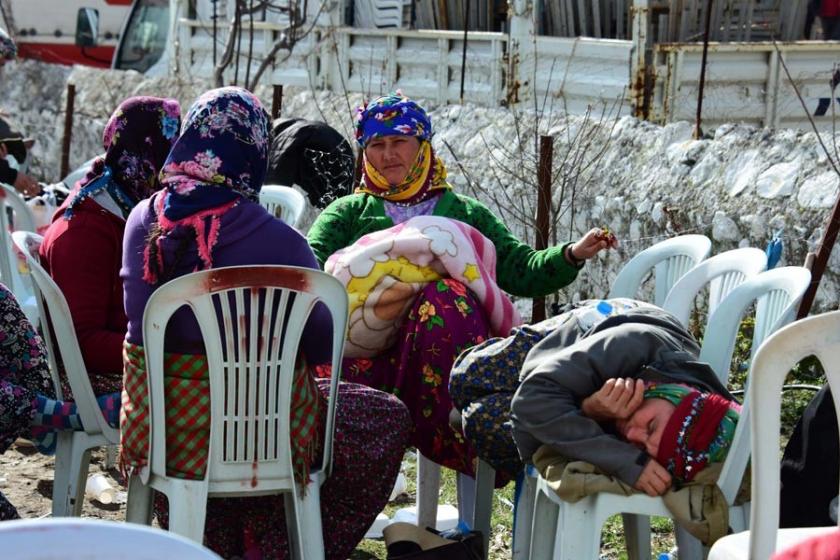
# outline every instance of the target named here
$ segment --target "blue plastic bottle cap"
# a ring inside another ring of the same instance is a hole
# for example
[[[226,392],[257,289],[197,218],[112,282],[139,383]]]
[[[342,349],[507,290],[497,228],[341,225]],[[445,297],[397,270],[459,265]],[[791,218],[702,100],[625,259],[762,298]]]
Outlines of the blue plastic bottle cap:
[[[606,301],[600,301],[596,308],[600,313],[606,316],[611,314],[613,310],[613,306]]]

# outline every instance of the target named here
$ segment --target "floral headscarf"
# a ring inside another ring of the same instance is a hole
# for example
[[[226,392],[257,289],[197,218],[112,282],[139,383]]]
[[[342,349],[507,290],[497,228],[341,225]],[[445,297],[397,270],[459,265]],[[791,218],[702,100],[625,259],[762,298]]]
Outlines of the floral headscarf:
[[[176,139],[180,123],[180,106],[177,100],[154,97],[139,96],[129,98],[120,104],[108,120],[103,133],[103,144],[105,154],[95,160],[90,171],[79,183],[76,191],[64,214],[64,219],[71,219],[76,206],[85,199],[105,190],[120,208],[125,219],[139,201],[148,197],[159,188],[157,175]]]
[[[356,139],[360,146],[364,149],[372,139],[388,136],[399,135],[419,138],[420,146],[417,156],[405,178],[399,184],[393,185],[371,164],[365,155],[361,186],[357,187],[357,192],[364,192],[394,202],[405,204],[413,204],[423,201],[434,191],[451,189],[451,185],[446,181],[447,171],[442,161],[437,158],[431,145],[432,129],[431,121],[423,108],[410,99],[398,92],[387,96],[380,97],[358,109],[356,117]]]
[[[13,60],[17,54],[17,49],[16,45],[9,35],[2,29],[0,29],[0,58],[7,60]]]
[[[666,400],[675,406],[675,410],[668,421],[662,434],[656,459],[663,466],[677,479],[683,481],[690,481],[708,464],[725,460],[740,416],[740,404],[713,393],[703,393],[682,384],[660,384],[646,387],[645,398],[660,398]]]
[[[358,108],[356,112],[356,139],[361,148],[365,148],[371,139],[384,136],[395,135],[414,136],[421,140],[431,141],[432,133],[432,127],[430,119],[424,109],[415,102],[398,92],[380,97]]]
[[[161,238],[177,227],[188,227],[194,230],[200,259],[206,268],[212,267],[212,249],[217,241],[221,215],[244,199],[256,202],[266,174],[269,133],[269,117],[257,97],[243,88],[225,87],[208,91],[200,96],[190,109],[185,119],[182,132],[172,149],[161,173],[161,183],[164,189],[157,198],[156,207],[159,228],[156,236],[150,239],[146,248],[144,280],[156,284],[159,272],[164,268],[159,244]]]

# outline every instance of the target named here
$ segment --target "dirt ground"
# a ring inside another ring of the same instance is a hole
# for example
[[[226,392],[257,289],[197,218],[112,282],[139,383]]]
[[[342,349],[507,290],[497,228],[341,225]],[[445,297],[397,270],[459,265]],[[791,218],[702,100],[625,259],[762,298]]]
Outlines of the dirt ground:
[[[54,468],[54,457],[40,454],[26,442],[20,440],[0,456],[0,490],[17,509],[22,518],[37,518],[49,516],[51,511],[52,487]],[[85,496],[82,516],[121,521],[125,521],[125,503],[102,504]],[[126,492],[121,482],[122,478],[116,468],[105,469],[105,451],[95,449],[92,453],[89,474],[101,473],[118,492]]]

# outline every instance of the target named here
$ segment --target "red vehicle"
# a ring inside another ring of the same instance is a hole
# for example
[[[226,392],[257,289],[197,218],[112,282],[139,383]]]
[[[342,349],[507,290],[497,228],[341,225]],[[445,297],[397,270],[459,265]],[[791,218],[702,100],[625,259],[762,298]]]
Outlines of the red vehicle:
[[[3,25],[16,42],[20,57],[62,64],[79,64],[107,68],[112,66],[113,55],[133,0],[11,0],[3,3]],[[77,25],[85,25],[91,18],[98,23],[98,35],[95,47],[77,46],[76,36],[80,30]],[[86,12],[85,17],[79,15]]]

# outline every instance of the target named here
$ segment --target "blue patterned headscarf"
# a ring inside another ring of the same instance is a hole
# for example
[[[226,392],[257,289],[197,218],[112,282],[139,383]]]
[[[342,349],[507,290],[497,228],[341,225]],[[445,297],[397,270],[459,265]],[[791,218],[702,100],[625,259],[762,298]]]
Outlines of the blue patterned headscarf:
[[[421,140],[429,141],[432,136],[432,127],[431,122],[424,109],[412,100],[404,96],[399,91],[393,94],[380,97],[357,109],[356,120],[356,140],[364,149],[372,138],[394,135],[414,136]]]
[[[159,236],[149,240],[147,247],[145,279],[153,284],[157,275],[155,271],[163,269],[162,257],[157,245],[162,237],[177,227],[189,227],[195,231],[199,257],[206,268],[212,267],[212,249],[217,240],[221,216],[243,199],[256,201],[266,174],[269,136],[269,117],[257,97],[245,89],[237,87],[225,87],[208,91],[198,98],[185,117],[183,128],[164,165],[161,175],[161,183],[164,189],[157,199],[156,210],[159,228]]]
[[[180,125],[180,106],[177,100],[143,96],[129,98],[120,104],[106,123],[103,134],[103,146],[106,154],[95,159],[90,171],[77,185],[73,197],[64,214],[64,219],[71,219],[75,209],[83,200],[105,190],[120,208],[125,219],[139,201],[148,197],[159,188],[158,174],[177,136]]]
[[[9,35],[2,29],[0,29],[0,58],[7,60],[13,60],[17,54],[17,49],[16,45]]]

